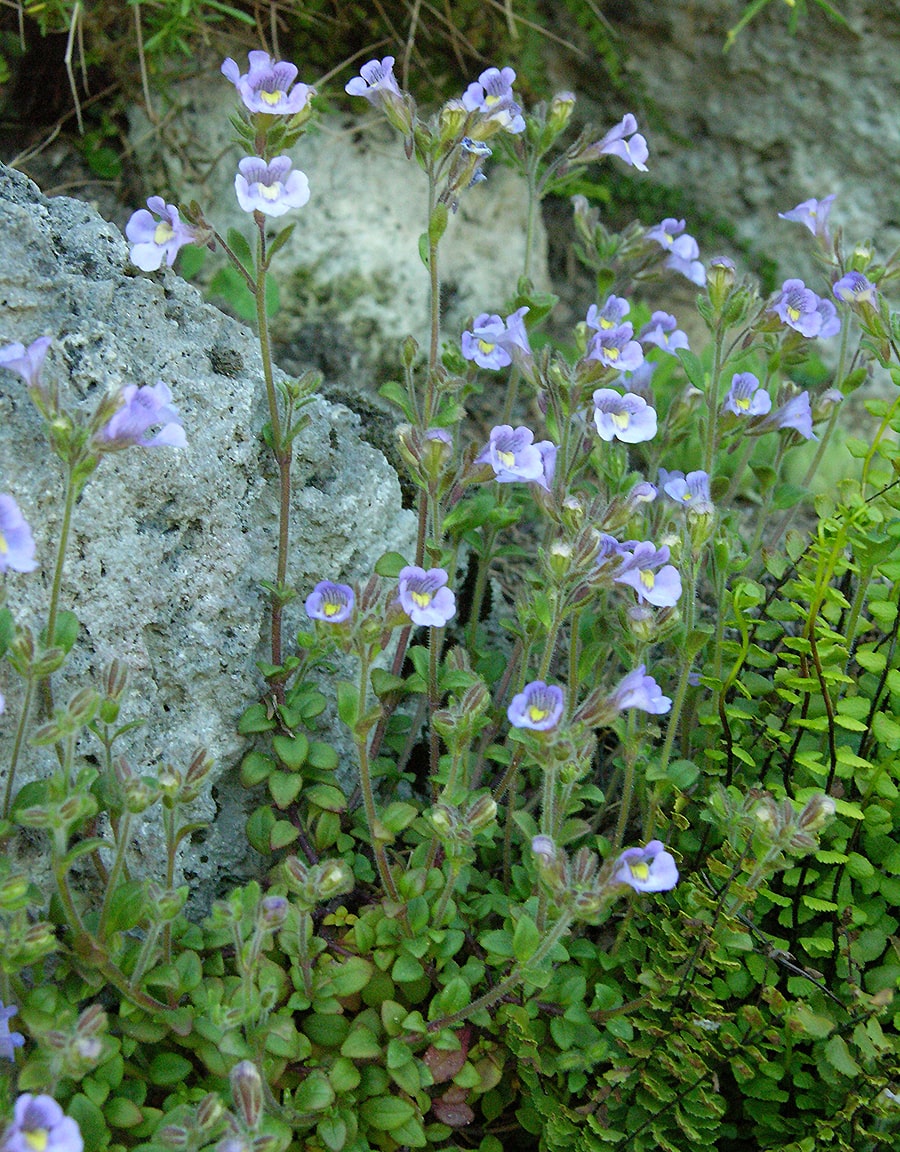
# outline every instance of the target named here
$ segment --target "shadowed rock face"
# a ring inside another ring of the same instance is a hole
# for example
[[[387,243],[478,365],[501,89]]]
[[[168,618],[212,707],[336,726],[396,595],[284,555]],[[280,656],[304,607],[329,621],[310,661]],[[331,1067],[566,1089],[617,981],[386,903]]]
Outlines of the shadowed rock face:
[[[60,605],[76,612],[82,631],[56,698],[62,703],[78,677],[97,677],[113,654],[129,662],[133,684],[122,718],[147,721],[117,747],[141,774],[169,761],[185,769],[196,746],[205,745],[216,760],[213,789],[198,802],[197,818],[213,821],[204,845],[186,847],[183,871],[209,893],[217,876],[247,874],[242,791],[230,772],[245,747],[235,728],[240,711],[260,692],[255,660],[265,657],[267,607],[259,582],[275,576],[278,478],[259,431],[266,418],[259,353],[253,333],[204,302],[198,292],[172,273],[134,274],[122,236],[84,203],[66,198],[45,199],[28,179],[0,167],[0,342],[30,342],[41,335],[54,337],[42,376],[59,380],[66,407],[91,413],[102,395],[128,384],[167,383],[185,426],[186,449],[131,449],[104,457],[77,507]],[[409,552],[414,530],[412,515],[401,511],[398,479],[381,454],[360,438],[359,419],[346,408],[317,399],[308,410],[312,419],[297,441],[289,579],[302,595],[287,611],[287,636],[305,621],[301,597],[319,578],[364,578],[385,549]],[[18,376],[4,371],[0,377],[0,490],[13,493],[34,532],[40,566],[33,574],[11,576],[7,601],[18,619],[39,631],[52,577],[63,498],[62,466],[48,451],[39,419]],[[160,832],[151,820],[134,838],[154,873],[162,860]],[[2,738],[10,740],[21,686],[3,670],[2,688],[9,697]],[[50,749],[30,750],[18,781],[51,771]]]

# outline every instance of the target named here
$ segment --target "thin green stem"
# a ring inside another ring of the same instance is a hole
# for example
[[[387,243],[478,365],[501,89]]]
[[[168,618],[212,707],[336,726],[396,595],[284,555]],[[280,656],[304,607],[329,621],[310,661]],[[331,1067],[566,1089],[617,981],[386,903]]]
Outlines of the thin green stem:
[[[370,841],[379,875],[384,891],[394,903],[401,903],[399,893],[393,876],[391,872],[385,849],[378,836],[378,821],[370,766],[367,735],[355,733],[360,766],[360,786]],[[368,659],[364,656],[360,662],[359,697],[360,715],[365,713],[368,690]]]
[[[724,333],[720,325],[716,331],[712,372],[707,397],[707,421],[704,466],[705,471],[712,477],[712,471],[715,457],[719,400],[719,378],[721,371]]]
[[[313,925],[311,913],[307,910],[300,912],[297,937],[298,954],[302,974],[304,991],[308,999],[312,999],[313,993],[312,967],[309,948],[309,941],[312,934]]]
[[[125,851],[129,840],[132,821],[132,814],[125,809],[118,824],[116,832],[116,847],[113,863],[109,873],[97,929],[97,936],[102,941],[106,939],[106,924],[114,892],[120,879],[125,862]]]
[[[454,1013],[430,1022],[426,1028],[430,1034],[462,1022],[482,1010],[490,1007],[516,987],[525,977],[527,969],[522,965],[516,964],[507,976],[491,989],[464,1008]],[[551,928],[527,963],[528,968],[534,969],[541,965],[568,930],[573,920],[571,913],[565,911]]]
[[[614,842],[614,849],[619,850],[623,844],[628,822],[634,787],[637,756],[636,751],[637,745],[635,729],[636,725],[634,710],[630,709],[627,714],[626,721],[626,734],[624,744],[624,750],[625,768],[620,808]]]
[[[432,921],[432,928],[440,928],[443,923],[451,898],[456,886],[461,870],[461,864],[452,859],[449,863],[449,872],[439,901],[436,907]]]

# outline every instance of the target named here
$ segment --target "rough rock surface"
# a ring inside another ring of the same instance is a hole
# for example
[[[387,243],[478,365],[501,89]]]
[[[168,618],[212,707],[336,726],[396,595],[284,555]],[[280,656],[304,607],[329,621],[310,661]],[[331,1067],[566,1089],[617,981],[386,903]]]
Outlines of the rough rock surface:
[[[626,0],[603,9],[614,31],[621,37],[636,103],[644,105],[651,153],[649,178],[683,190],[700,208],[732,220],[738,237],[777,260],[779,276],[814,276],[812,239],[798,226],[777,217],[807,198],[838,194],[831,216],[851,243],[874,237],[885,256],[900,242],[896,189],[900,174],[900,69],[900,7],[872,0],[837,5],[850,25],[846,28],[809,3],[796,35],[788,33],[788,11],[783,4],[772,3],[746,27],[727,54],[722,54],[727,32],[739,20],[741,6],[714,0]],[[607,101],[576,67],[576,73],[558,77],[585,95]],[[604,103],[588,111],[601,123],[616,113]]]
[[[28,343],[43,334],[54,338],[43,375],[57,377],[71,406],[90,412],[104,393],[130,383],[166,382],[184,422],[189,446],[183,450],[134,448],[104,458],[77,507],[61,599],[83,624],[70,671],[98,675],[112,654],[125,658],[133,672],[127,716],[147,720],[123,748],[140,772],[168,761],[185,766],[196,746],[205,745],[217,760],[213,791],[204,797],[198,817],[214,820],[205,843],[189,847],[184,872],[200,884],[245,872],[242,791],[230,772],[243,748],[234,723],[260,685],[254,662],[265,657],[265,605],[259,581],[274,578],[278,478],[258,432],[266,417],[258,349],[252,332],[203,302],[197,291],[172,273],[134,274],[122,236],[84,203],[64,198],[45,199],[31,182],[12,170],[0,168],[0,340]],[[302,591],[319,578],[368,576],[376,558],[388,548],[408,552],[414,532],[412,514],[401,511],[398,479],[381,454],[361,438],[358,418],[347,409],[316,399],[310,424],[297,441],[289,581]],[[8,579],[10,607],[38,629],[51,580],[63,495],[61,467],[45,446],[40,421],[19,378],[4,370],[0,384],[0,490],[13,493],[35,533],[40,568]],[[10,705],[0,731],[9,740],[20,687],[0,668]],[[148,859],[159,862],[160,846],[152,823],[137,838]],[[288,626],[305,621],[300,600],[288,612]],[[42,748],[28,757],[40,765]]]
[[[344,354],[343,381],[349,384],[360,364],[367,375],[398,362],[398,345],[410,333],[424,345],[429,337],[428,276],[418,256],[418,243],[426,222],[426,177],[415,161],[405,159],[402,140],[359,100],[355,118],[325,117],[291,151],[292,161],[309,177],[311,193],[307,206],[280,221],[296,225],[288,242],[277,256],[274,269],[282,288],[282,310],[272,324],[277,339],[320,361],[329,350],[308,346],[331,340]],[[221,235],[231,225],[249,235],[251,223],[236,201],[234,179],[242,152],[234,144],[229,116],[240,107],[234,87],[212,66],[192,80],[173,87],[165,131],[159,134],[137,108],[133,111],[131,136],[149,193],[169,190],[181,203],[195,197]],[[523,183],[511,170],[492,160],[487,169],[487,180],[465,193],[440,245],[443,321],[447,335],[457,338],[466,316],[501,310],[513,293],[524,262],[527,196]],[[545,236],[539,226],[531,277],[543,288],[547,283]],[[324,362],[330,374],[341,372],[338,355]],[[370,390],[381,380],[367,380]]]

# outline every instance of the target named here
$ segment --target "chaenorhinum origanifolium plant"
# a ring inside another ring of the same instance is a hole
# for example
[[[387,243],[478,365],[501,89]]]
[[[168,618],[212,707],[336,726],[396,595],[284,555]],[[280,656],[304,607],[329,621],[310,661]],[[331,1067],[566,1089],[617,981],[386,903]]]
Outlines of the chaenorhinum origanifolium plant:
[[[613,128],[567,140],[573,94],[523,109],[511,67],[491,68],[427,118],[394,76],[392,56],[367,63],[345,89],[385,117],[423,181],[427,205],[419,251],[431,300],[428,347],[403,343],[403,378],[380,389],[402,414],[398,445],[418,495],[418,533],[410,555],[384,554],[371,573],[323,572],[313,588],[296,586],[288,567],[294,443],[317,379],[276,382],[267,327],[266,283],[288,231],[269,231],[316,196],[316,172],[302,173],[291,155],[314,111],[295,67],[258,51],[221,69],[240,99],[235,193],[255,236],[219,235],[201,207],[151,197],[126,228],[133,263],[155,274],[188,242],[220,247],[255,298],[269,421],[260,433],[277,466],[278,536],[267,623],[269,652],[237,728],[248,739],[240,776],[253,798],[246,836],[262,861],[259,877],[190,919],[179,855],[213,764],[202,749],[189,765],[132,766],[120,752],[128,673],[119,660],[60,704],[59,672],[77,640],[77,618],[61,603],[66,547],[81,493],[108,451],[182,446],[189,438],[167,384],[128,384],[85,417],[43,369],[52,336],[0,349],[0,365],[21,377],[63,469],[63,510],[45,622],[20,619],[14,595],[49,555],[25,489],[0,495],[0,567],[13,604],[0,612],[6,713],[14,732],[0,835],[8,845],[43,844],[52,891],[43,891],[7,853],[0,860],[0,1073],[5,1079],[3,1151],[62,1149],[360,1152],[426,1148],[565,1152],[756,1147],[793,1152],[892,1148],[900,1131],[896,937],[900,899],[897,438],[900,425],[900,322],[887,301],[900,264],[828,230],[831,195],[781,214],[816,238],[822,282],[813,288],[792,277],[768,300],[723,256],[704,261],[683,219],[610,231],[584,196],[572,198],[578,257],[595,273],[597,291],[564,349],[538,335],[555,301],[528,279],[539,202],[596,161],[649,170],[650,147],[630,112]],[[441,333],[441,241],[461,199],[491,196],[490,166],[497,151],[520,172],[529,193],[523,277],[459,332]],[[699,328],[642,302],[661,276],[693,283],[707,343],[685,335]],[[876,424],[840,441],[841,404],[878,367],[895,391],[864,405]],[[156,811],[166,848],[157,874],[141,874],[130,845]],[[491,431],[475,434],[465,419],[470,396],[502,382]],[[53,772],[18,785],[16,771],[41,747],[56,751]],[[319,685],[337,667],[335,718]],[[355,751],[339,776],[338,723]]]

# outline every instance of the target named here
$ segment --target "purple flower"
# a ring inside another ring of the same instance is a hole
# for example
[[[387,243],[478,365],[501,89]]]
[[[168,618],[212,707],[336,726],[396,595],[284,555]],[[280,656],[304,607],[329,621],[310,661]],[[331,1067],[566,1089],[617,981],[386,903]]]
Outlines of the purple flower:
[[[642,328],[638,335],[638,340],[643,343],[655,345],[665,351],[674,354],[678,348],[689,349],[688,336],[682,331],[677,329],[677,322],[674,316],[661,311],[657,311],[652,314],[651,321]]]
[[[666,891],[675,887],[679,878],[674,858],[666,850],[661,841],[654,839],[643,848],[631,848],[624,851],[617,859],[614,873],[612,878],[613,882],[627,885],[639,892],[653,892]]]
[[[182,246],[195,242],[197,236],[194,228],[180,220],[177,206],[169,204],[160,196],[152,196],[147,201],[148,209],[137,210],[130,218],[125,229],[126,236],[131,245],[130,259],[142,271],[157,271],[164,260],[170,268]]]
[[[372,60],[361,67],[359,76],[355,77],[345,85],[345,91],[352,96],[361,96],[377,106],[383,102],[385,93],[391,93],[400,98],[402,94],[393,72],[395,59],[392,55],[379,60]]]
[[[222,72],[235,86],[248,111],[276,115],[293,115],[303,110],[315,94],[315,89],[301,83],[292,88],[298,73],[296,66],[291,63],[272,60],[265,51],[256,50],[248,53],[249,72],[241,75],[237,63],[231,58],[226,59],[220,68]]]
[[[462,355],[468,360],[472,360],[482,368],[497,370],[510,365],[516,348],[529,355],[531,351],[523,319],[529,308],[522,306],[504,320],[498,315],[484,313],[475,318],[472,331],[463,332],[461,340]]]
[[[278,217],[292,209],[302,207],[308,202],[310,194],[308,179],[302,171],[291,171],[292,166],[290,158],[286,156],[274,157],[268,164],[260,158],[247,156],[239,162],[239,171],[235,179],[235,189],[240,206],[246,212],[259,211],[268,216]]]
[[[690,472],[686,476],[679,471],[667,472],[660,468],[660,481],[666,494],[681,504],[691,512],[699,515],[711,513],[714,509],[710,493],[710,478],[708,473],[701,470]]]
[[[508,425],[500,425],[491,430],[489,443],[476,459],[476,463],[489,464],[494,469],[497,481],[503,483],[532,480],[548,490],[552,479],[557,448],[550,440],[533,443],[534,436],[529,428],[522,426],[515,429]]]
[[[637,443],[651,440],[657,433],[657,413],[642,397],[629,392],[623,396],[611,389],[603,388],[593,392],[594,419],[598,433],[603,440],[608,442],[617,439],[626,443]]]
[[[462,97],[462,102],[467,111],[472,112],[479,111],[489,119],[499,122],[506,131],[513,134],[521,133],[525,128],[525,123],[520,106],[516,103],[512,90],[516,77],[515,71],[509,67],[499,69],[493,67],[482,72],[477,81],[469,85]]]
[[[827,221],[831,206],[836,197],[835,193],[818,200],[813,198],[806,200],[790,211],[785,213],[778,213],[779,218],[800,223],[806,227],[814,236],[821,237],[827,242],[830,238],[827,226]]]
[[[154,386],[127,385],[121,392],[121,406],[94,439],[102,450],[119,450],[135,445],[146,447],[186,447],[186,438],[177,410],[170,404],[171,390],[161,380]],[[154,436],[148,438],[146,434],[153,426],[163,425]]]
[[[643,361],[643,351],[639,343],[633,339],[633,328],[630,322],[626,322],[614,328],[600,330],[591,338],[586,355],[588,359],[596,359],[606,366],[620,369],[624,371],[633,371],[639,367]]]
[[[622,544],[614,537],[606,533],[601,533],[595,563],[598,568],[602,568],[609,564],[619,561],[622,556],[630,554],[628,546]]]
[[[877,291],[874,285],[861,273],[857,271],[850,271],[840,278],[834,285],[832,290],[835,297],[843,302],[860,304],[865,303],[875,306],[877,298]]]
[[[0,999],[0,1058],[5,1058],[11,1061],[15,1060],[14,1052],[16,1048],[24,1044],[24,1037],[21,1033],[9,1031],[9,1019],[19,1011],[16,1006],[4,1006]],[[0,697],[0,705],[2,705],[2,697]]]
[[[657,367],[657,363],[645,359],[633,372],[623,372],[614,383],[625,391],[644,397],[648,402],[652,401],[652,377]]]
[[[762,420],[758,426],[758,431],[763,432],[785,428],[793,429],[800,433],[805,439],[812,440],[818,439],[812,431],[812,414],[808,390],[804,390]]]
[[[609,698],[609,705],[619,711],[635,708],[654,714],[664,714],[670,712],[672,700],[663,695],[659,686],[653,677],[645,674],[645,665],[642,664],[623,679]]]
[[[627,164],[641,171],[647,171],[646,161],[649,153],[646,138],[637,131],[637,121],[633,114],[627,113],[617,126],[609,131],[595,147],[600,155],[616,155]]]
[[[639,603],[647,602],[656,607],[673,607],[681,596],[682,587],[679,573],[675,567],[667,563],[670,554],[667,545],[657,549],[652,542],[637,542],[632,551],[624,553],[621,565],[614,577],[615,582],[629,585],[637,592]]]
[[[768,310],[775,312],[784,323],[809,339],[820,334],[824,318],[819,309],[820,300],[816,294],[806,287],[803,281],[798,279],[788,279],[783,284],[780,296]]]
[[[13,497],[7,494],[0,494],[0,573],[10,569],[21,572],[29,572],[37,568],[34,540],[30,529]]]
[[[758,416],[767,414],[771,408],[771,398],[767,391],[761,388],[758,379],[754,374],[748,372],[733,374],[731,385],[723,401],[723,409],[730,411],[738,416]]]
[[[537,731],[546,731],[555,727],[562,716],[564,705],[564,693],[558,686],[548,685],[541,681],[535,681],[526,685],[522,693],[516,695],[510,703],[507,714],[510,724],[518,728],[526,728]]]
[[[539,863],[543,862],[547,864],[552,863],[556,857],[556,847],[551,837],[546,835],[538,835],[532,838],[531,846],[532,851],[537,858]]]
[[[427,571],[417,566],[405,566],[398,575],[398,596],[400,605],[415,624],[441,628],[456,614],[455,595],[446,585],[449,578],[447,572],[439,568],[434,568]]]
[[[837,314],[835,306],[827,299],[819,298],[817,305],[817,311],[822,318],[822,322],[818,335],[822,340],[835,335],[840,331],[841,321]]]
[[[595,305],[591,305],[587,313],[586,322],[587,326],[598,331],[615,329],[621,324],[630,310],[630,303],[625,299],[611,294],[605,302],[601,310]]]
[[[684,232],[685,221],[666,217],[660,224],[647,230],[646,238],[655,241],[669,253],[664,266],[680,273],[697,285],[702,287],[706,282],[706,271],[699,259],[699,248],[695,239]]]
[[[333,624],[343,623],[352,615],[355,601],[354,591],[349,585],[321,580],[307,598],[305,604],[307,614],[310,618],[324,621]]]
[[[79,1127],[75,1120],[66,1116],[58,1103],[48,1095],[33,1096],[26,1092],[15,1101],[13,1121],[3,1135],[0,1147],[5,1152],[83,1152],[83,1142]]]
[[[0,366],[16,373],[31,387],[37,387],[39,375],[48,349],[52,341],[51,336],[38,337],[27,348],[17,341],[0,349]]]

